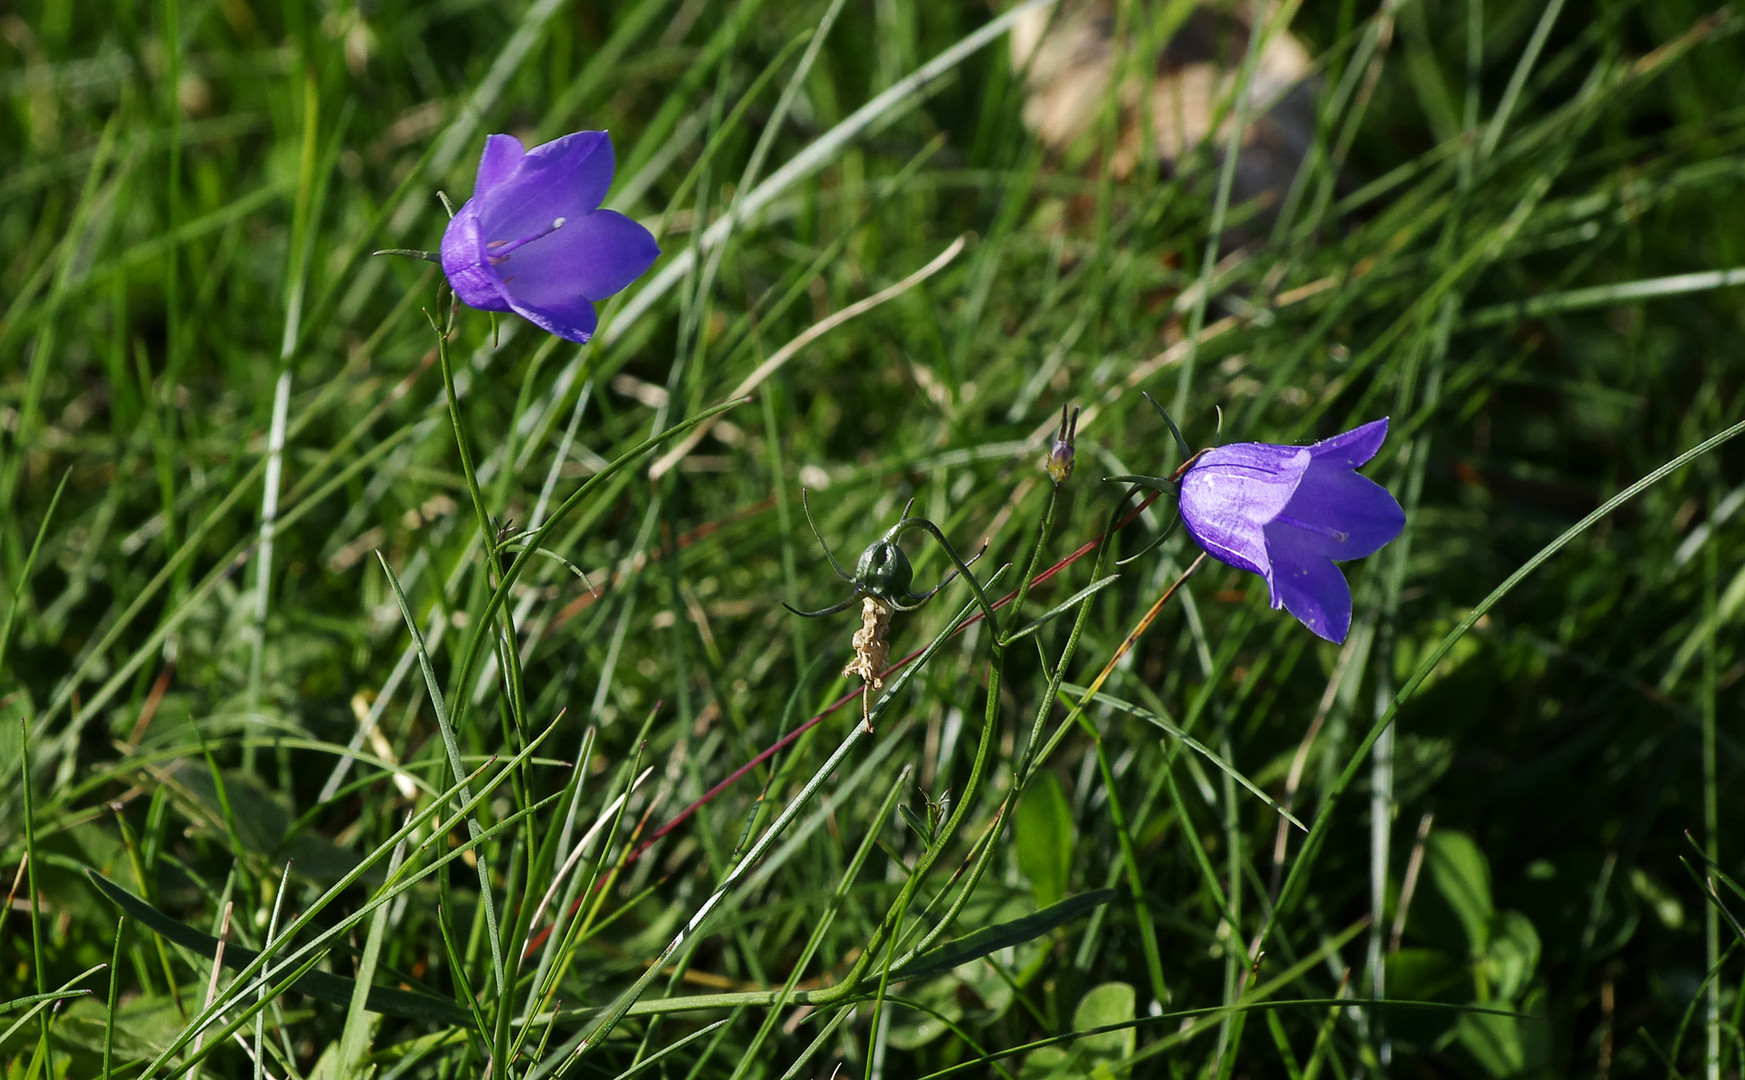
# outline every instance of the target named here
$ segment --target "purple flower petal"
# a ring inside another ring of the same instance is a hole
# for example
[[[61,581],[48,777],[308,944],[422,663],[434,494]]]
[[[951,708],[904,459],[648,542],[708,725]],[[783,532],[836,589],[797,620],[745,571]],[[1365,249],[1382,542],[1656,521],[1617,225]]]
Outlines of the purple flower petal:
[[[1404,512],[1390,492],[1365,477],[1343,468],[1326,468],[1318,459],[1306,472],[1282,515],[1266,528],[1269,540],[1286,530],[1302,534],[1298,542],[1337,562],[1368,556],[1398,536],[1405,523]]]
[[[1270,570],[1263,528],[1285,508],[1311,459],[1306,449],[1245,442],[1216,448],[1203,454],[1183,478],[1178,503],[1184,525],[1200,546],[1224,563],[1265,576]]]
[[[444,271],[457,297],[470,307],[488,311],[509,311],[510,305],[499,278],[491,269],[486,257],[485,241],[481,235],[475,200],[468,200],[449,222],[440,246],[440,255]]]
[[[608,131],[582,131],[542,144],[528,154],[529,164],[544,168],[550,166],[570,170],[573,182],[578,186],[579,197],[591,207],[599,207],[609,189],[615,170],[615,154]]]
[[[514,253],[498,267],[510,292],[529,303],[545,305],[550,298],[577,294],[598,301],[617,293],[648,269],[660,251],[649,231],[633,220],[615,212],[605,210],[566,220],[564,227]]]
[[[1352,614],[1351,595],[1344,576],[1335,564],[1317,553],[1288,542],[1272,546],[1273,574],[1269,581],[1273,607],[1282,606],[1318,636],[1335,643],[1343,643],[1349,631]]]
[[[1385,417],[1320,441],[1308,448],[1317,459],[1325,459],[1331,463],[1354,469],[1367,463],[1379,450],[1387,434],[1389,419]]]
[[[561,217],[573,222],[597,209],[610,184],[615,164],[609,137],[602,131],[583,131],[543,144],[529,151],[512,177],[495,190],[493,203],[480,213],[487,241],[510,241],[548,229],[553,221]]]
[[[530,306],[513,297],[510,302],[515,313],[550,333],[578,344],[585,344],[591,337],[597,325],[597,316],[592,303],[585,298],[577,296],[554,301],[548,306],[536,307]]]
[[[490,202],[496,189],[510,179],[525,157],[525,150],[519,139],[507,134],[492,134],[487,139],[485,149],[481,157],[476,177],[473,200]]]

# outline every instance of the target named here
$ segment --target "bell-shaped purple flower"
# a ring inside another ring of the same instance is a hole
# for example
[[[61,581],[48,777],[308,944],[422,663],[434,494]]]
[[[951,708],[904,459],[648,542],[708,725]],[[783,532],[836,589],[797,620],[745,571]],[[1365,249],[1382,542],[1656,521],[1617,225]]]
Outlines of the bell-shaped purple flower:
[[[1349,587],[1335,562],[1371,555],[1399,534],[1406,520],[1402,508],[1387,490],[1354,471],[1375,455],[1385,439],[1388,421],[1384,418],[1306,447],[1243,442],[1214,448],[1199,457],[1180,480],[1179,505],[1181,520],[1198,544],[1220,562],[1260,575],[1269,584],[1272,607],[1283,607],[1317,635],[1336,643],[1343,642],[1349,630],[1352,608]]]
[[[649,231],[625,215],[599,208],[614,174],[614,154],[608,134],[602,131],[583,131],[525,150],[517,138],[501,134],[489,135],[478,169],[474,193],[451,220],[441,242],[442,267],[457,296],[469,306],[486,311],[512,311],[549,332],[576,343],[587,343],[598,323],[593,304],[623,289],[650,266],[660,251]]]

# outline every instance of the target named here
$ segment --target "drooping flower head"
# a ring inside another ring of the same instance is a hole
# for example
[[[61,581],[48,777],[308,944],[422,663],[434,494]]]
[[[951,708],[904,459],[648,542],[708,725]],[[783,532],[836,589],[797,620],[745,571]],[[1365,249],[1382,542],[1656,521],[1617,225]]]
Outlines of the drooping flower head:
[[[486,311],[513,312],[553,334],[578,343],[588,342],[598,322],[593,304],[623,289],[650,266],[660,251],[649,231],[625,215],[599,208],[614,175],[614,153],[606,131],[583,131],[525,150],[518,139],[501,133],[489,136],[479,164],[473,195],[451,219],[441,242],[441,266],[457,296],[469,306]]]
[[[1353,610],[1348,585],[1335,563],[1371,554],[1400,534],[1406,516],[1395,498],[1385,489],[1354,471],[1375,455],[1385,439],[1388,422],[1385,417],[1306,447],[1243,442],[1214,448],[1200,456],[1180,479],[1179,508],[1182,522],[1199,545],[1220,562],[1260,575],[1269,584],[1272,607],[1283,607],[1317,635],[1336,643],[1345,641]]]

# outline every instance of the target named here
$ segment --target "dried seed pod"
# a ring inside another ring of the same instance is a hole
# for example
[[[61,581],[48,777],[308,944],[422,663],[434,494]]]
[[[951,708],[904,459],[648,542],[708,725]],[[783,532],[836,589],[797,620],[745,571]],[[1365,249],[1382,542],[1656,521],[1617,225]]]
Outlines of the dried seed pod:
[[[992,629],[998,634],[998,619],[979,582],[968,569],[972,560],[963,561],[936,524],[926,518],[910,517],[913,500],[906,506],[899,521],[862,552],[852,576],[843,568],[816,527],[809,510],[809,499],[802,488],[802,503],[807,521],[836,574],[855,589],[849,600],[815,611],[802,611],[784,602],[784,607],[802,617],[819,617],[844,611],[860,599],[862,607],[862,625],[852,638],[853,656],[842,672],[845,676],[858,675],[863,679],[863,716],[870,732],[870,693],[883,688],[882,676],[889,666],[888,628],[892,612],[915,610],[961,573],[968,580]],[[912,592],[913,570],[898,541],[903,532],[917,529],[931,535],[952,561],[954,568],[935,588],[922,593]]]
[[[870,734],[872,728],[870,717],[870,695],[884,688],[882,675],[889,666],[890,647],[887,637],[892,609],[876,596],[868,594],[862,598],[862,624],[852,637],[853,656],[841,672],[845,677],[857,675],[862,678],[863,719]]]

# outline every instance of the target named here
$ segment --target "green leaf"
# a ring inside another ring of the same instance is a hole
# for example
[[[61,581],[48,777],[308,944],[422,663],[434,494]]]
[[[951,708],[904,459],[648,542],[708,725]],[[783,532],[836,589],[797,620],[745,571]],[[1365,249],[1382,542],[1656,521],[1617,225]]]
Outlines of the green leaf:
[[[917,957],[891,973],[892,981],[921,978],[939,974],[988,955],[998,950],[1038,938],[1059,926],[1112,900],[1118,895],[1116,890],[1105,889],[1075,895],[1025,917],[982,929],[944,944]]]
[[[1706,900],[1714,906],[1741,942],[1745,944],[1745,927],[1727,906],[1712,883],[1717,880],[1727,885],[1735,894],[1740,892],[1739,886],[1722,872],[1699,851],[1697,857],[1705,859],[1706,869],[1700,874],[1687,858],[1681,856],[1680,861]]]
[[[1711,876],[1724,885],[1740,899],[1745,901],[1745,888],[1727,874],[1699,848],[1696,855],[1704,864],[1704,874]],[[1701,885],[1701,877],[1697,878]]]
[[[225,792],[233,810],[238,839],[245,851],[259,854],[266,863],[291,862],[294,874],[328,885],[341,879],[358,865],[361,856],[312,831],[302,830],[291,833],[296,820],[279,797],[253,777],[239,770],[224,771]],[[184,759],[164,772],[171,786],[199,805],[221,830],[225,820],[211,771],[203,765]],[[361,881],[373,887],[385,880],[381,868],[373,866],[365,869]]]
[[[1136,992],[1131,984],[1123,982],[1109,982],[1094,987],[1085,994],[1074,1013],[1073,1027],[1075,1031],[1087,1031],[1124,1024],[1131,1025],[1136,1017]],[[1133,1053],[1136,1046],[1136,1033],[1132,1025],[1116,1031],[1104,1031],[1089,1035],[1077,1041],[1075,1045],[1093,1072],[1102,1064],[1104,1072]]]
[[[1521,1013],[1514,1015],[1505,1015],[1492,1012],[1471,1012],[1462,1014],[1455,1028],[1460,1045],[1494,1078],[1544,1074],[1550,1067],[1552,1059],[1551,1034],[1547,1011],[1547,993],[1542,986],[1527,993]]]
[[[959,985],[953,980],[940,979],[921,984],[913,995],[913,999],[921,1005],[889,1026],[886,1038],[892,1047],[903,1050],[914,1050],[931,1045],[950,1034],[950,1025],[962,1021],[963,1007],[958,998]]]
[[[1467,1013],[1462,1015],[1456,1025],[1457,1038],[1460,1044],[1488,1074],[1494,1077],[1507,1077],[1516,1075],[1523,1071],[1526,1063],[1526,1055],[1520,1036],[1519,1023],[1515,1018],[1487,1013]]]
[[[1470,1000],[1472,987],[1470,969],[1457,957],[1440,949],[1422,948],[1402,948],[1387,955],[1385,962],[1386,985],[1389,996],[1416,1001],[1442,1001],[1464,1003]]]
[[[933,828],[922,816],[908,806],[899,804],[898,810],[905,822],[923,844],[930,844],[933,836]]]
[[[172,942],[206,956],[215,954],[218,939],[172,918],[96,872],[86,871],[94,886],[125,913]],[[366,1008],[379,1014],[456,1026],[467,1023],[466,1013],[453,1003],[425,992],[404,990],[377,985],[370,988]],[[331,974],[311,971],[298,980],[292,988],[309,997],[343,1007],[350,1003],[356,984],[354,980]],[[233,943],[226,943],[223,956],[224,966],[240,970],[256,959],[259,953]]]
[[[1469,956],[1484,956],[1489,939],[1489,930],[1494,914],[1488,862],[1476,843],[1463,833],[1438,830],[1430,834],[1425,845],[1425,865],[1431,885],[1452,911],[1465,933]]]
[[[1030,883],[1039,909],[1059,902],[1066,893],[1072,853],[1073,827],[1070,809],[1060,781],[1051,773],[1044,771],[1036,775],[1023,795],[1017,811],[1015,828],[1018,866]]]
[[[128,996],[121,999],[113,1016],[108,1013],[106,1002],[96,996],[84,998],[62,1009],[56,1021],[55,1034],[68,1048],[101,1054],[107,1037],[112,1040],[115,1053],[120,1058],[149,1058],[159,1053],[171,1043],[181,1023],[181,1013],[176,1009],[174,1000],[166,995]]]
[[[1525,1072],[1536,1073],[1548,1071],[1553,1060],[1552,1029],[1549,1016],[1549,991],[1542,984],[1524,994],[1521,1010],[1525,1015],[1517,1022],[1525,1060]]]
[[[1541,953],[1541,943],[1538,933],[1528,918],[1518,911],[1506,910],[1499,913],[1490,930],[1490,942],[1482,965],[1495,1001],[1515,1001],[1525,989],[1533,975]]]
[[[1678,896],[1671,892],[1656,878],[1640,867],[1632,867],[1628,875],[1628,881],[1632,889],[1665,928],[1675,931],[1681,929],[1686,921],[1684,907]]]
[[[1068,1070],[1070,1058],[1067,1048],[1052,1045],[1038,1048],[1027,1055],[1019,1075],[1019,1080],[1056,1080],[1074,1075]]]

